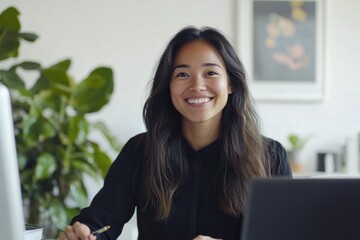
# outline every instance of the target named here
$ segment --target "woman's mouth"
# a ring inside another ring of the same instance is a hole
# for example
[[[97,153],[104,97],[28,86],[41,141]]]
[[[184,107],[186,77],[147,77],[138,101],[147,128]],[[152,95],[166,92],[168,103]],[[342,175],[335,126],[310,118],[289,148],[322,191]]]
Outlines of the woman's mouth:
[[[190,98],[186,99],[186,102],[190,104],[199,104],[206,103],[212,100],[212,98],[208,97],[203,97],[199,98]]]

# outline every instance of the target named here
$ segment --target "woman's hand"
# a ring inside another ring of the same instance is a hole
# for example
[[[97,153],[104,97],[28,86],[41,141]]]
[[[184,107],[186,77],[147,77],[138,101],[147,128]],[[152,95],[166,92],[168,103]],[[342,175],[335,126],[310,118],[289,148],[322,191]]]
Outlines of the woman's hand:
[[[215,239],[208,236],[198,235],[200,236],[198,236],[194,239],[192,240],[222,240],[220,239]]]
[[[67,226],[62,233],[59,234],[58,240],[96,240],[96,237],[92,235],[91,234],[89,227],[84,224],[78,223],[80,222],[76,222],[71,226]]]

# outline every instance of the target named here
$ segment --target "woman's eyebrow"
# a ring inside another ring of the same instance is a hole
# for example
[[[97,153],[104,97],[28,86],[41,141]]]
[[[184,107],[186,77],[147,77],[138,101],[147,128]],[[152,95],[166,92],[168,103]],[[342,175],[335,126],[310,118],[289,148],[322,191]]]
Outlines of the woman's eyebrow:
[[[180,64],[175,66],[174,66],[172,70],[174,71],[175,69],[180,68],[189,68],[191,67],[187,64]],[[214,63],[205,63],[200,66],[204,67],[209,66],[213,66],[221,68],[222,67],[218,64]]]
[[[207,66],[213,66],[221,68],[222,67],[218,64],[214,63],[206,63],[201,65],[204,67]]]
[[[174,71],[175,69],[180,68],[190,68],[190,66],[186,64],[180,64],[175,66],[174,66],[172,70]]]

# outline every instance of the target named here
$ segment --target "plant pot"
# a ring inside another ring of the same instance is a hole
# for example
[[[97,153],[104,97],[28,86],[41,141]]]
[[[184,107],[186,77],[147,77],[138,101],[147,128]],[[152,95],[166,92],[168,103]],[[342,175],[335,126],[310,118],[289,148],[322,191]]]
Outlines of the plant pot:
[[[300,159],[300,151],[298,150],[294,150],[292,151],[287,151],[287,153],[291,168],[292,172],[303,172],[304,170],[304,166]]]

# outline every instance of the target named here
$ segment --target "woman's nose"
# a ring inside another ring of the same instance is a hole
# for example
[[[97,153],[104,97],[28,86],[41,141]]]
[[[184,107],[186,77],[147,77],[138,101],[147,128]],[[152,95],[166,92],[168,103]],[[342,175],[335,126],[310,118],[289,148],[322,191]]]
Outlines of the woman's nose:
[[[189,89],[191,91],[202,91],[206,90],[205,79],[204,80],[202,76],[195,76],[191,79],[191,83]]]

